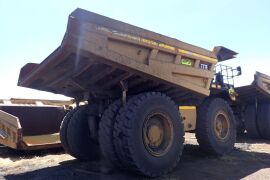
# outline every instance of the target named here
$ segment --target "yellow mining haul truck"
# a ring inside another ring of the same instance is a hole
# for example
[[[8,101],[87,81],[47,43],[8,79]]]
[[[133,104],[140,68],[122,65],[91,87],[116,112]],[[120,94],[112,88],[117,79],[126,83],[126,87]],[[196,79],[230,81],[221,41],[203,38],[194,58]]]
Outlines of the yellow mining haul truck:
[[[73,101],[42,100],[34,99],[16,99],[0,99],[0,144],[18,150],[27,150],[46,149],[50,148],[61,147],[61,144],[59,136],[59,128],[63,118]]]
[[[28,63],[21,70],[18,85],[25,87],[57,93],[73,97],[77,102],[88,101],[88,105],[78,106],[65,116],[60,129],[60,139],[66,151],[76,158],[84,160],[94,160],[103,157],[119,167],[129,168],[133,171],[152,177],[163,175],[174,169],[179,161],[182,153],[185,131],[194,131],[201,149],[209,153],[220,155],[228,153],[233,149],[236,138],[237,130],[243,131],[244,114],[253,113],[252,122],[257,122],[256,113],[269,108],[269,104],[260,105],[264,97],[249,101],[246,97],[240,95],[244,90],[234,88],[233,77],[241,74],[241,67],[235,69],[221,65],[215,66],[219,62],[234,58],[237,53],[221,46],[215,48],[211,51],[153,32],[81,9],[76,9],[69,17],[67,29],[61,45],[40,64]],[[256,91],[253,97],[265,94]],[[252,85],[251,89],[255,91],[258,86]],[[263,83],[266,89],[268,81]],[[270,120],[263,120],[269,124]]]

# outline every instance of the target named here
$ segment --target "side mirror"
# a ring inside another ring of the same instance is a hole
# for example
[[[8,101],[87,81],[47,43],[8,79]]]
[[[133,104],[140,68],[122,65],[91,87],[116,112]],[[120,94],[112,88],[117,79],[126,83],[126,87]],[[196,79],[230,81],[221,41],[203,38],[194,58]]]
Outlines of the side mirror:
[[[237,72],[237,76],[238,76],[242,75],[242,70],[240,66],[239,65],[236,69],[238,73]]]

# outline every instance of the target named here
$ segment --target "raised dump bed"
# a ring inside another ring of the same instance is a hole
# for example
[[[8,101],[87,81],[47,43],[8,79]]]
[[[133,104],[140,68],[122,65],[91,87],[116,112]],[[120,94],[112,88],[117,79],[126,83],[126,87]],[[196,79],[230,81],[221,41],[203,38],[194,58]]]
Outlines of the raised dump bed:
[[[270,103],[270,76],[267,75],[259,72],[255,72],[257,73],[254,76],[254,81],[249,85],[236,88],[236,91],[239,95],[239,99],[247,103],[255,103],[255,101],[256,101],[260,103]]]
[[[243,118],[244,128],[247,132],[248,136],[258,139],[262,138],[266,139],[270,139],[270,76],[259,72],[254,75],[254,81],[249,85],[236,88],[236,92],[238,93],[238,103],[242,106],[243,112]]]
[[[165,93],[174,99],[178,104],[186,104],[185,102],[192,100],[196,100],[209,95],[209,87],[213,77],[213,69],[218,60],[224,60],[220,47],[215,48],[213,52],[147,30],[112,19],[90,12],[80,9],[76,9],[69,17],[67,29],[65,36],[60,46],[40,64],[29,63],[23,67],[20,74],[18,85],[51,92],[62,94],[79,99],[86,99],[91,96],[110,97],[115,98],[121,95],[120,81],[128,85],[128,90],[130,95],[153,90]]]
[[[73,101],[62,101],[42,100],[20,99],[10,99],[8,100],[0,100],[0,144],[1,144],[14,149],[24,150],[43,149],[52,148],[62,146],[59,138],[59,130],[62,120],[66,113],[66,109]]]

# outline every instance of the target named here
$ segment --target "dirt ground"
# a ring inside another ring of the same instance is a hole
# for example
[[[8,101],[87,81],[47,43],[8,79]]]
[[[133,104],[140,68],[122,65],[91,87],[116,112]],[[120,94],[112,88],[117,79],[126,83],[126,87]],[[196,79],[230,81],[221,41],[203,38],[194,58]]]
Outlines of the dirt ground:
[[[209,156],[201,151],[193,134],[186,133],[186,143],[180,163],[172,173],[156,179],[258,179],[270,179],[270,141],[258,140],[252,140],[245,137],[239,138],[234,151],[229,155],[221,157]],[[116,169],[110,167],[103,162],[79,162],[67,154],[61,149],[46,150],[29,152],[22,152],[15,151],[2,147],[0,150],[0,179],[38,179],[36,180],[45,179],[113,179],[117,180],[124,179],[147,179],[147,178]]]

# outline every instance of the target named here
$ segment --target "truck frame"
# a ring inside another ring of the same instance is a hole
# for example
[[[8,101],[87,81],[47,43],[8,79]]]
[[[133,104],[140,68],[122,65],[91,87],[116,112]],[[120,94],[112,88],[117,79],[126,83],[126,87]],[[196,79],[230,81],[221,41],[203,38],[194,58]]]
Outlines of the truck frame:
[[[248,115],[253,112],[253,119],[249,118],[251,130],[261,117],[255,114],[270,108],[268,103],[261,105],[260,95],[265,93],[265,86],[269,88],[269,79],[266,75],[258,74],[254,84],[247,87],[234,88],[233,78],[241,74],[241,67],[235,69],[222,65],[218,71],[217,63],[234,58],[237,53],[221,46],[216,47],[211,51],[156,33],[81,9],[77,9],[70,14],[66,33],[60,46],[40,64],[28,63],[21,70],[18,85],[65,95],[75,98],[76,102],[87,101],[88,105],[78,106],[66,115],[61,125],[60,132],[60,139],[66,151],[74,157],[84,160],[95,160],[102,157],[119,167],[127,168],[150,177],[156,177],[172,171],[179,161],[182,153],[185,131],[195,132],[200,146],[204,151],[212,154],[221,155],[228,153],[233,149],[237,133],[243,131],[246,117],[252,117]],[[260,92],[256,92],[256,101],[250,100],[244,95],[247,88],[258,89],[260,86],[264,89]],[[260,135],[267,138],[268,132],[262,133],[266,128],[261,126]],[[263,120],[269,124],[270,120]]]

